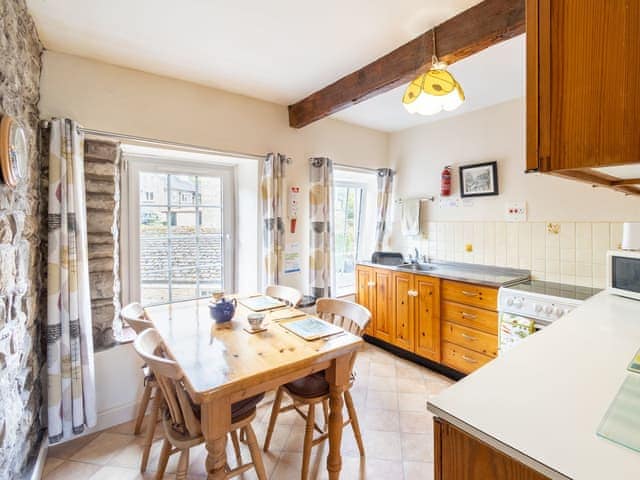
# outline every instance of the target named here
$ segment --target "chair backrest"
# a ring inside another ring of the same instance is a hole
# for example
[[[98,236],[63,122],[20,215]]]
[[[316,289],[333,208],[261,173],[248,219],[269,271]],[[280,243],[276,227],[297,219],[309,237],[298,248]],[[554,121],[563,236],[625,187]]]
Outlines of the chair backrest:
[[[302,298],[302,294],[296,289],[291,287],[279,285],[268,285],[265,290],[266,295],[285,301],[291,305],[291,306],[296,307],[299,303]]]
[[[173,429],[191,436],[201,436],[201,426],[196,414],[182,383],[183,372],[176,362],[166,357],[160,335],[154,328],[148,328],[138,335],[134,343],[134,347],[137,353],[151,369],[162,392],[166,406],[171,418]]]
[[[153,328],[153,323],[147,319],[144,310],[140,304],[136,302],[129,304],[122,309],[120,314],[122,318],[138,335],[148,328]]]
[[[331,298],[319,298],[316,303],[316,309],[318,316],[331,323],[335,324],[356,335],[361,336],[371,319],[371,312],[366,308],[356,303],[349,301]]]

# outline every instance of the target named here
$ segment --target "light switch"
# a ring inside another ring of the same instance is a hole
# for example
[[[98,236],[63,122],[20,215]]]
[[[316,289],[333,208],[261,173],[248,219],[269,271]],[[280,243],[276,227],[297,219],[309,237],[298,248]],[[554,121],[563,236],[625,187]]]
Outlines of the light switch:
[[[526,202],[522,201],[517,202],[509,202],[505,204],[505,220],[509,222],[525,222],[527,219],[527,207]]]

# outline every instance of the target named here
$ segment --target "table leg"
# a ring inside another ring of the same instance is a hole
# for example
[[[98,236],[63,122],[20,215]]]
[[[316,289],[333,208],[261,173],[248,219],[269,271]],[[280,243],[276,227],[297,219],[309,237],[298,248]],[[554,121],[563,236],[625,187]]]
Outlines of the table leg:
[[[332,361],[330,368],[326,370],[326,378],[330,386],[330,391],[329,402],[330,408],[328,432],[329,444],[329,451],[327,459],[327,467],[330,480],[339,480],[342,463],[341,452],[341,445],[343,425],[343,393],[348,384],[350,371],[350,364],[349,360],[351,355],[347,354]]]
[[[201,404],[201,422],[203,434],[205,438],[205,445],[207,452],[207,456],[205,466],[208,473],[208,480],[224,480],[227,466],[226,449],[227,433],[229,430],[231,422],[231,410],[228,398],[219,398]]]

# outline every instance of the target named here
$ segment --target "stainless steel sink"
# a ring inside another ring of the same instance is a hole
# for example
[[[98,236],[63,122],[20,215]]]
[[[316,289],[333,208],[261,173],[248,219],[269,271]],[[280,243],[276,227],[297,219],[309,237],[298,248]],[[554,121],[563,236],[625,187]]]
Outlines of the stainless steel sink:
[[[437,267],[436,265],[428,263],[414,263],[412,264],[400,264],[397,268],[410,271],[431,271],[436,269]]]

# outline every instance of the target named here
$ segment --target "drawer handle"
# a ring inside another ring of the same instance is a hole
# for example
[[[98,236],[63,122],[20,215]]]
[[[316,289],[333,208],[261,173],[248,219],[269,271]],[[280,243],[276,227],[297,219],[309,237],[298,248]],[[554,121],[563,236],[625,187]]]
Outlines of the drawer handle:
[[[461,293],[466,296],[472,297],[476,297],[480,294],[476,292],[471,292],[464,290],[462,290]]]
[[[469,363],[478,363],[478,361],[472,358],[465,355],[461,355],[463,356],[461,358]]]
[[[461,336],[466,339],[472,341],[476,341],[477,339],[477,338],[472,336],[465,333],[461,333]]]
[[[465,312],[461,312],[461,315],[463,319],[468,319],[472,320],[477,319],[477,315],[473,314],[470,314]]]
[[[370,281],[366,284],[370,287],[374,287],[376,285],[375,282],[371,281]]]

